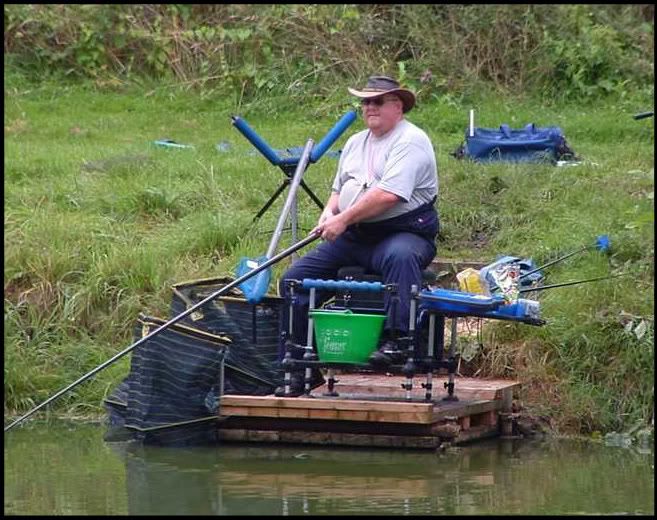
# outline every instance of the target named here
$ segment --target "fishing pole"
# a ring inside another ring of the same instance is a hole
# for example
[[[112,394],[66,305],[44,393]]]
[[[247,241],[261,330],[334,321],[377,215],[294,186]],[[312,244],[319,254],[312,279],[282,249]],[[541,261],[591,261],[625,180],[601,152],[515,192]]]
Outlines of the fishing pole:
[[[172,325],[214,299],[259,273],[317,239],[321,236],[321,232],[315,232],[293,245],[283,251],[247,273],[231,282],[208,296],[204,299],[190,307],[185,311],[171,319],[155,330],[115,355],[80,378],[55,394],[4,428],[4,432],[6,432],[29,417],[34,413],[51,402],[55,400],[127,354],[138,346],[152,338]]]
[[[643,118],[653,117],[654,113],[653,111],[646,111],[648,112],[644,112],[636,114],[632,117],[636,120],[645,119]]]
[[[530,271],[519,276],[518,281],[539,271],[546,268],[586,250],[590,249],[594,247],[603,252],[609,251],[610,245],[610,241],[608,235],[601,235],[596,238],[596,242],[582,247],[547,263]]]
[[[614,278],[626,275],[630,273],[620,273],[614,275],[599,277],[588,279],[583,280],[566,282],[544,286],[542,286],[531,288],[532,287],[519,290],[519,293],[531,292],[572,285],[596,281]]]

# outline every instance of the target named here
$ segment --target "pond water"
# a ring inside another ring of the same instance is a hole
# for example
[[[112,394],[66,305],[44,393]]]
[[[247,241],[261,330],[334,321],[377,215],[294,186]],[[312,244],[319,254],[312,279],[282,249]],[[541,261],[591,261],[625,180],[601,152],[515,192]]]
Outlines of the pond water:
[[[4,434],[4,514],[35,515],[204,515],[442,515],[509,514],[549,515],[560,514],[654,514],[654,449],[611,447],[598,443],[568,440],[492,440],[442,451],[331,448],[303,446],[226,444],[217,447],[179,448],[144,447],[131,443],[107,443],[103,441],[104,426],[97,424],[31,421]]]

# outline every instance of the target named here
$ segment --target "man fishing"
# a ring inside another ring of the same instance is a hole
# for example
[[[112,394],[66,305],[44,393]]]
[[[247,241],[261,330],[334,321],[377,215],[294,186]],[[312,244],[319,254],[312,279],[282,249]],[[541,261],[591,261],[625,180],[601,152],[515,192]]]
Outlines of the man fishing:
[[[381,347],[370,357],[370,363],[388,364],[393,360],[387,353],[397,349],[393,339],[407,334],[409,323],[410,289],[413,284],[420,286],[423,271],[436,255],[435,239],[439,228],[438,214],[434,206],[438,191],[437,165],[432,143],[425,132],[404,118],[415,105],[415,94],[388,76],[371,76],[362,90],[348,88],[349,92],[360,99],[363,119],[367,128],[349,138],[343,149],[329,199],[312,233],[321,233],[322,243],[297,261],[283,275],[279,288],[281,296],[286,294],[285,279],[336,279],[339,268],[347,266],[360,266],[367,272],[381,275],[384,283],[398,284],[399,308],[391,314],[391,297],[385,294],[386,323]],[[294,318],[293,343],[305,342],[308,323],[308,294],[298,292]]]

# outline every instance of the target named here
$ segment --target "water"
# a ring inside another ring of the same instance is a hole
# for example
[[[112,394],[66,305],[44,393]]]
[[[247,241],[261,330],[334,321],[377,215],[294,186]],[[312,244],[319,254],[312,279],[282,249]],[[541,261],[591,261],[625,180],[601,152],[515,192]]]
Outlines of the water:
[[[350,515],[598,514],[654,514],[654,449],[623,448],[576,441],[492,440],[441,452],[332,448],[302,446],[226,445],[215,447],[175,449],[137,446],[130,443],[106,443],[101,439],[105,429],[99,425],[31,421],[4,434],[4,514],[87,515],[174,514],[289,515]]]

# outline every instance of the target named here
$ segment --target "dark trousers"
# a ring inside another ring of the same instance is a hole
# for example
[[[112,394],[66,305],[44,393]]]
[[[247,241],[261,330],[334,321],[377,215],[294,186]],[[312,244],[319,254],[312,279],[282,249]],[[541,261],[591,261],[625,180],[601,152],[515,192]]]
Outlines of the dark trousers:
[[[335,280],[339,269],[346,266],[362,266],[369,272],[380,274],[384,283],[396,283],[398,288],[399,302],[392,322],[390,296],[386,290],[384,297],[385,308],[387,315],[385,330],[394,329],[402,333],[407,332],[409,327],[410,287],[414,284],[420,287],[422,280],[422,271],[431,263],[436,253],[434,242],[413,233],[405,232],[392,233],[381,239],[377,240],[352,230],[347,230],[333,242],[323,242],[316,248],[297,260],[284,274],[280,282],[279,289],[281,296],[287,296],[286,279],[301,280],[305,278]],[[291,340],[297,344],[306,345],[307,339],[309,293],[300,289],[295,289],[296,301],[293,313],[293,336]],[[288,330],[288,305],[284,305],[281,314],[281,330]],[[317,291],[315,307],[318,307],[332,295],[324,291]]]

